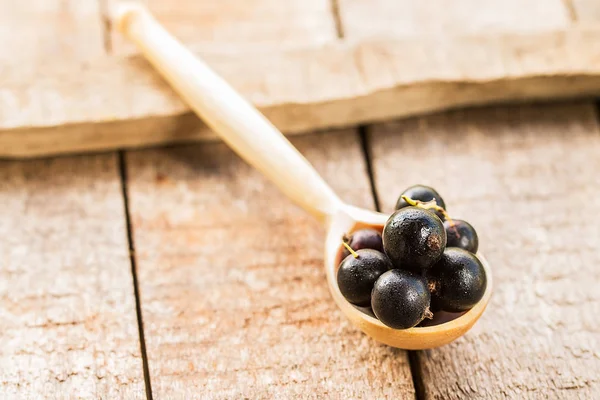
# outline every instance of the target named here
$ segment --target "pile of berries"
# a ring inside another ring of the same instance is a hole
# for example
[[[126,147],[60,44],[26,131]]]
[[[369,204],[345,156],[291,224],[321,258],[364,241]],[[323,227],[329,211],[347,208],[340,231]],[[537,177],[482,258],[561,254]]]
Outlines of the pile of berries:
[[[450,218],[446,212],[444,200],[432,187],[417,185],[404,190],[397,203],[396,210],[386,223],[382,234],[374,229],[363,229],[343,238],[342,260],[337,273],[337,280],[340,291],[349,302],[358,306],[371,307],[374,314],[383,324],[395,329],[406,329],[416,326],[425,318],[432,318],[434,312],[442,311],[458,313],[469,310],[483,297],[487,283],[484,267],[475,254],[478,248],[478,237],[473,227],[467,222]]]

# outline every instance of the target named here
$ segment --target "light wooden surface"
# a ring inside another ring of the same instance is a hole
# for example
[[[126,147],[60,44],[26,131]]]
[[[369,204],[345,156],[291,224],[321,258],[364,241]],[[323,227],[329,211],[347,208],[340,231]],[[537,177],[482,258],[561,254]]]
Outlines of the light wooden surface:
[[[122,398],[127,399],[144,398],[144,382],[124,214],[124,209],[115,155],[102,155],[30,162],[0,162],[0,399]]]
[[[275,0],[224,0],[207,2],[192,0],[142,0],[141,2],[154,12],[162,24],[176,36],[185,43],[220,48],[224,46],[234,46],[240,49],[246,47],[266,46],[283,47],[301,45],[315,45],[328,42],[337,38],[334,21],[331,16],[331,5],[329,0],[289,0],[285,1]],[[112,52],[119,55],[139,53],[135,47],[113,28],[111,32]],[[113,6],[120,0],[106,0]]]
[[[221,144],[181,145],[173,148],[127,152],[128,193],[153,398],[365,398],[415,398],[421,399],[594,398],[600,391],[597,372],[600,367],[598,273],[600,229],[592,220],[599,206],[600,130],[594,105],[583,103],[541,106],[517,106],[464,111],[368,127],[367,144],[381,208],[390,211],[399,191],[417,181],[436,186],[443,194],[452,214],[469,220],[480,232],[482,247],[494,269],[495,293],[486,314],[464,338],[440,349],[411,353],[412,373],[406,352],[393,350],[373,342],[349,324],[329,296],[322,267],[323,231],[318,223],[295,206]],[[133,293],[115,154],[0,164],[2,215],[0,337],[5,344],[0,352],[0,394],[10,398],[52,398],[71,395],[86,398],[143,398],[143,382]],[[373,205],[365,159],[354,131],[306,135],[293,141],[345,200],[366,207]]]
[[[264,176],[287,197],[324,223],[327,228],[324,262],[329,289],[337,305],[352,323],[376,341],[402,349],[418,350],[440,347],[453,341],[467,332],[479,318],[488,304],[493,288],[493,280],[490,268],[482,254],[481,259],[488,277],[485,292],[477,305],[464,315],[447,324],[439,326],[400,330],[393,329],[353,307],[339,291],[335,277],[339,260],[340,239],[346,236],[358,225],[383,227],[389,215],[344,203],[297,149],[257,110],[222,78],[208,67],[206,63],[174,38],[152,15],[146,6],[138,4],[123,4],[116,10],[113,20],[120,31],[134,43],[153,66],[191,108],[236,154]]]
[[[593,1],[494,1],[460,0],[443,9],[434,2],[339,0],[336,14],[330,0],[292,1],[259,0],[207,2],[152,0],[147,1],[160,20],[262,110],[283,132],[294,133],[372,122],[469,105],[528,99],[544,100],[562,97],[587,96],[600,93],[599,53],[600,25]],[[103,22],[102,11],[112,0],[74,2],[26,0],[15,3],[5,0],[3,13],[8,60],[0,71],[0,157],[21,157],[215,138],[190,114],[188,109],[137,56],[130,56],[135,50]],[[16,30],[24,34],[15,42],[8,33]]]
[[[572,104],[543,107],[515,107],[460,112],[374,127],[370,136],[376,187],[384,210],[392,210],[398,193],[411,183],[422,182],[436,187],[444,197],[450,213],[471,222],[478,231],[482,249],[494,269],[495,291],[486,313],[470,333],[453,344],[437,350],[418,352],[424,387],[424,398],[438,399],[551,398],[569,399],[596,398],[600,391],[600,323],[596,317],[600,312],[600,296],[597,287],[600,277],[598,244],[600,227],[590,219],[600,207],[600,132],[594,107],[590,104]]]
[[[406,353],[376,343],[352,327],[330,297],[323,268],[324,232],[319,223],[293,204],[221,143],[128,153],[127,159],[130,177],[129,191],[150,367],[155,398],[318,398],[413,397],[413,386]],[[356,131],[306,136],[294,142],[344,199],[361,206],[372,207],[369,183]]]
[[[391,1],[387,0],[339,0],[341,18],[344,24],[344,37],[358,37],[388,35],[403,37],[417,37],[426,33],[437,33],[445,35],[454,32],[477,34],[486,33],[532,33],[568,26],[569,17],[562,0],[505,0],[501,2],[494,0],[456,0],[449,3],[441,3],[435,0],[424,0],[420,1],[402,0]]]
[[[600,134],[594,104],[576,104],[506,107],[457,112],[368,127],[367,151],[371,156],[376,190],[383,209],[388,211],[404,186],[419,182],[433,184],[444,194],[451,212],[472,222],[482,236],[482,247],[493,265],[496,291],[488,310],[466,338],[443,348],[410,354],[373,343],[349,324],[328,295],[322,264],[323,229],[221,144],[179,145],[171,148],[126,152],[127,181],[122,183],[116,154],[0,163],[0,398],[9,398],[217,398],[400,398],[404,399],[595,398],[600,392],[600,335],[598,281],[600,229],[593,222],[599,208]],[[338,19],[344,37],[337,41],[332,3],[256,1],[243,2],[242,13],[220,13],[230,2],[166,2],[151,1],[165,22],[287,132],[304,132],[319,127],[370,122],[482,101],[598,92],[599,20],[596,0],[474,2],[461,0],[441,12],[431,2],[339,0]],[[212,137],[137,56],[128,57],[134,50],[102,27],[102,2],[80,1],[0,1],[0,41],[6,50],[0,58],[0,151],[2,156],[56,153]],[[346,201],[368,207],[373,205],[365,159],[355,130],[307,135],[293,140]],[[121,183],[127,184],[140,289],[152,393],[145,391]],[[220,16],[217,26],[193,25],[198,15]],[[237,34],[242,20],[248,32]]]
[[[578,30],[548,32],[524,36],[516,35],[472,37],[441,41],[434,37],[411,40],[369,39],[354,43],[334,43],[317,48],[293,49],[282,51],[266,50],[247,63],[244,55],[244,73],[239,72],[240,56],[225,52],[202,53],[212,67],[256,105],[279,128],[287,133],[302,133],[313,129],[357,124],[475,104],[507,101],[514,98],[543,100],[592,94],[600,92],[600,29],[585,28]],[[110,59],[73,67],[53,64],[44,65],[44,71],[34,68],[7,72],[9,83],[0,89],[0,101],[5,100],[0,112],[0,157],[22,157],[215,138],[181,101],[142,59]],[[422,48],[436,48],[436,53],[425,53]],[[50,122],[53,128],[43,127]]]
[[[574,20],[586,23],[596,23],[600,22],[600,3],[594,0],[568,0],[569,5],[572,10],[572,16]]]
[[[2,87],[8,82],[4,80],[4,71],[9,70],[17,71],[29,65],[42,66],[50,60],[57,60],[66,65],[73,65],[104,55],[103,31],[98,0],[27,0],[23,1],[5,0],[0,0],[0,46],[2,50],[0,56]]]
[[[120,31],[140,48],[144,55],[173,89],[214,132],[243,159],[268,178],[285,194],[308,211],[323,220],[339,212],[342,207],[342,203],[309,163],[289,142],[287,138],[262,114],[255,108],[221,76],[214,72],[209,66],[181,43],[156,20],[145,6],[131,4],[122,6],[116,10],[114,20]]]

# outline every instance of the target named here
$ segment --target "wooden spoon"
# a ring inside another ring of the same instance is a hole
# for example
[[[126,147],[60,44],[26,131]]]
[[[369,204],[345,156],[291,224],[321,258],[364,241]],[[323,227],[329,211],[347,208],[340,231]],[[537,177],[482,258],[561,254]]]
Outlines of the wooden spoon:
[[[336,272],[338,266],[342,235],[367,226],[381,229],[389,216],[343,203],[308,162],[268,120],[220,77],[165,30],[153,17],[145,7],[137,3],[126,3],[115,6],[113,20],[122,32],[137,45],[144,55],[199,116],[231,147],[243,158],[266,176],[290,198],[325,223],[328,230],[325,249],[325,269],[329,288],[336,303],[353,324],[376,340],[395,347],[406,349],[427,349],[447,344],[467,332],[484,311],[492,293],[492,272],[485,259],[479,254],[487,273],[487,289],[481,301],[469,311],[448,322],[432,326],[398,330],[387,327],[378,320],[345,300],[337,285]]]

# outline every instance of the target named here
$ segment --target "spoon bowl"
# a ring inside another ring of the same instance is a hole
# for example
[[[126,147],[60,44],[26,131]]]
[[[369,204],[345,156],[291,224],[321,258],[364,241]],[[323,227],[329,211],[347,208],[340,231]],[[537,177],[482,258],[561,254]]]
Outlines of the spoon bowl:
[[[328,286],[337,305],[354,325],[376,340],[391,346],[406,349],[426,349],[440,346],[455,340],[469,330],[482,314],[490,298],[492,290],[492,274],[488,264],[482,256],[478,255],[484,266],[487,276],[487,286],[485,294],[477,305],[462,315],[456,314],[447,322],[431,326],[397,330],[384,325],[364,308],[358,308],[346,301],[337,285],[336,272],[339,264],[342,235],[366,227],[374,227],[381,230],[387,219],[388,215],[344,204],[308,162],[268,120],[201,60],[188,50],[161,26],[144,6],[138,3],[123,3],[117,5],[113,14],[113,22],[131,40],[135,43],[148,60],[174,89],[216,134],[245,160],[265,175],[285,194],[324,223],[327,228],[324,263]]]
[[[446,313],[452,319],[436,325],[399,330],[388,327],[380,321],[367,309],[353,305],[346,300],[340,291],[336,279],[338,266],[341,261],[341,239],[343,235],[364,228],[371,228],[381,231],[388,217],[387,215],[353,207],[347,206],[346,210],[334,215],[329,226],[325,246],[325,269],[329,290],[337,305],[351,322],[366,334],[378,341],[394,347],[411,350],[418,350],[438,347],[449,343],[459,338],[471,328],[483,313],[489,301],[492,291],[492,273],[487,261],[481,254],[477,255],[484,267],[487,278],[486,290],[481,300],[470,310],[462,314]]]

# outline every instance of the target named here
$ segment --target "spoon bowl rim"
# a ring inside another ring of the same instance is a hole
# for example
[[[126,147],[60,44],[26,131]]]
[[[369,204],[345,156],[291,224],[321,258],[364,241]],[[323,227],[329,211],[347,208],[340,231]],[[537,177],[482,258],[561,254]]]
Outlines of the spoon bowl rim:
[[[358,309],[344,298],[337,285],[336,272],[338,267],[336,263],[341,246],[341,239],[343,235],[365,227],[382,227],[389,216],[384,214],[351,206],[331,218],[327,235],[325,253],[325,268],[330,291],[338,306],[350,321],[368,335],[379,341],[398,348],[419,350],[437,347],[452,342],[467,332],[482,315],[491,297],[493,288],[493,279],[491,267],[484,255],[479,252],[476,255],[483,265],[486,274],[487,284],[483,297],[476,305],[463,314],[449,321],[435,325],[423,327],[415,327],[403,330],[394,329],[387,326],[377,319]]]

